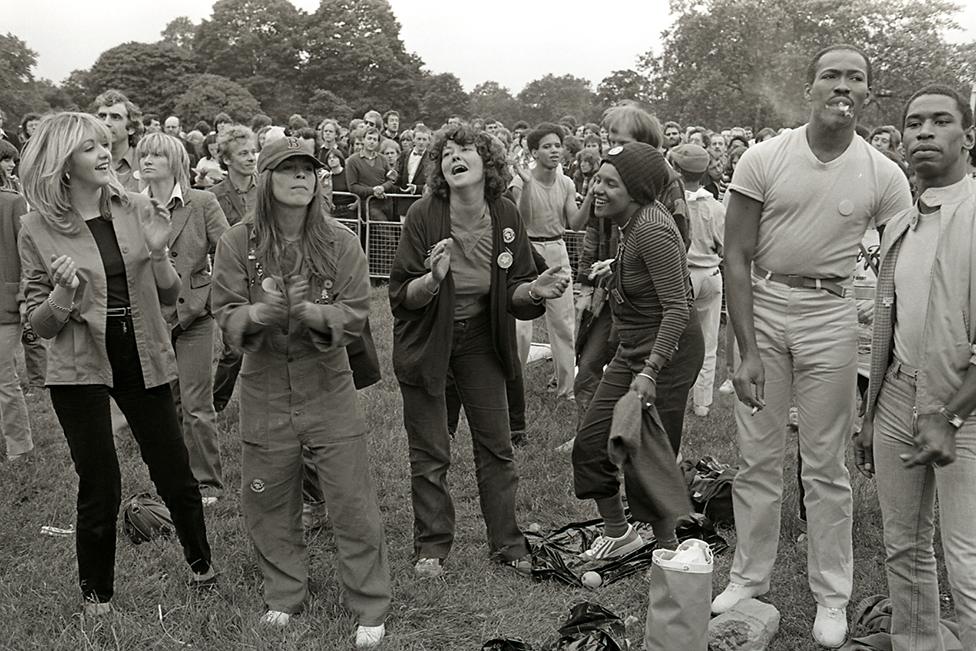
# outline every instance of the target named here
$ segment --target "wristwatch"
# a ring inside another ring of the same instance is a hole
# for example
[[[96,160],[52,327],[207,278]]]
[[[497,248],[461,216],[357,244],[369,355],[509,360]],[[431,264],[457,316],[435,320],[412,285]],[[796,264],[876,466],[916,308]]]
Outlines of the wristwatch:
[[[955,429],[961,428],[965,422],[963,418],[956,414],[947,410],[946,407],[940,408],[938,413],[942,415]]]

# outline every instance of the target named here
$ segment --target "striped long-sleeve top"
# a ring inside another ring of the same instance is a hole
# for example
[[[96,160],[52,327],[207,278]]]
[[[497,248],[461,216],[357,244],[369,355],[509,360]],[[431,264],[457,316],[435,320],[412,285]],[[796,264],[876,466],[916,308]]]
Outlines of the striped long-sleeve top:
[[[658,202],[641,210],[626,228],[623,235],[623,249],[618,260],[619,286],[630,305],[612,301],[614,321],[618,331],[658,328],[653,351],[669,361],[688,323],[693,300],[684,243],[674,220],[663,205]]]

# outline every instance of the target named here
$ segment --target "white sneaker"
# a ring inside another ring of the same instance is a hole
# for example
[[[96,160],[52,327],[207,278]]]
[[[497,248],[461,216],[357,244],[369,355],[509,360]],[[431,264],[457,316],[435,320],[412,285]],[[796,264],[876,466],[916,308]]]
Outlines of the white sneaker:
[[[262,625],[284,628],[290,623],[290,614],[280,611],[268,610],[259,620]]]
[[[695,405],[693,408],[693,412],[696,416],[701,417],[707,417],[709,414],[709,407],[705,406],[701,406]]]
[[[370,649],[378,647],[381,643],[385,635],[385,625],[381,624],[377,626],[358,626],[356,634],[356,639],[355,644],[356,648]]]
[[[561,444],[554,449],[560,453],[567,454],[571,454],[575,443],[575,436],[563,444]]]
[[[725,612],[731,609],[740,601],[764,594],[764,591],[757,587],[750,587],[734,582],[730,581],[726,588],[712,601],[711,608],[711,612],[717,615]]]
[[[813,626],[812,633],[814,639],[820,646],[831,649],[840,648],[847,640],[848,628],[845,609],[839,608],[829,608],[818,605],[816,618]]]
[[[731,395],[735,393],[734,386],[731,378],[727,378],[719,387],[718,392],[723,395]]]
[[[598,536],[589,549],[580,554],[580,558],[586,561],[601,560],[620,557],[641,548],[645,543],[633,526],[628,524],[627,532],[619,537]]]
[[[83,603],[82,614],[86,617],[97,618],[109,615],[113,612],[113,608],[111,602],[103,602],[91,601],[86,599]]]

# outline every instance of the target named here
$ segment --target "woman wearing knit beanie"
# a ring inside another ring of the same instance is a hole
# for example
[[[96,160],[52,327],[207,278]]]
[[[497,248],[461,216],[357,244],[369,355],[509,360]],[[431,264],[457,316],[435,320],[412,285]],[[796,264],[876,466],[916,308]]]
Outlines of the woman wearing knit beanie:
[[[670,180],[670,171],[662,154],[652,146],[634,142],[610,149],[592,183],[595,214],[613,220],[621,234],[616,259],[594,263],[592,274],[613,274],[609,302],[619,345],[584,417],[573,448],[574,487],[578,499],[594,499],[606,526],[604,532],[583,555],[587,560],[614,558],[636,550],[645,543],[625,518],[616,467],[608,458],[607,443],[614,406],[631,388],[642,396],[644,404],[656,406],[675,455],[678,450],[688,394],[701,367],[704,353],[703,338],[694,308],[684,244],[673,218],[657,199]],[[674,526],[675,513],[663,513],[651,524],[660,547],[676,546]]]

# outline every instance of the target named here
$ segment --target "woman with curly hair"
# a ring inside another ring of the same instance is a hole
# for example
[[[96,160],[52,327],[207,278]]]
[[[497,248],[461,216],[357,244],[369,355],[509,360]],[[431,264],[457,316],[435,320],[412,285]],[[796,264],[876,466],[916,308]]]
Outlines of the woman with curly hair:
[[[514,377],[518,364],[514,319],[532,320],[545,313],[544,301],[562,295],[569,283],[569,271],[555,267],[537,275],[530,244],[514,203],[501,196],[510,181],[504,148],[499,140],[468,125],[454,125],[439,131],[431,150],[430,194],[413,204],[408,211],[390,277],[390,299],[395,320],[393,362],[403,398],[404,420],[410,447],[411,483],[414,517],[415,572],[424,577],[440,576],[454,540],[454,507],[446,484],[451,455],[444,384],[451,378],[465,410],[472,435],[477,480],[492,559],[525,574],[531,571],[528,545],[515,519],[515,497],[518,482],[510,437],[505,380]]]

